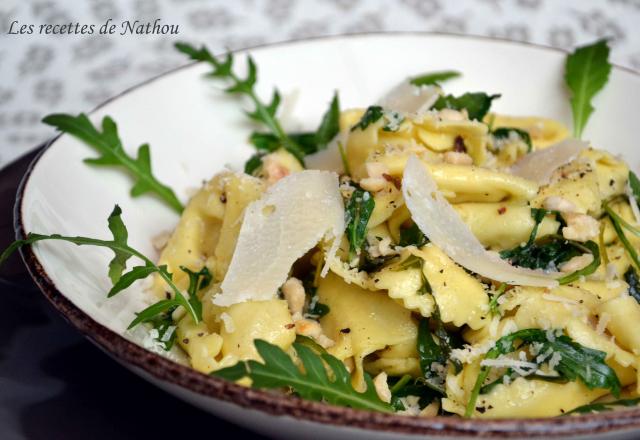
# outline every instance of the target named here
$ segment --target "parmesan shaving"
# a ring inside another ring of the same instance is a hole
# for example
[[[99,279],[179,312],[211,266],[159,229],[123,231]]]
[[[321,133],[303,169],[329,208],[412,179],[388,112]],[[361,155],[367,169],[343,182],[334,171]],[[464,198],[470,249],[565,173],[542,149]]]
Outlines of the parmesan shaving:
[[[462,220],[459,215],[439,191],[433,178],[416,156],[412,155],[407,162],[403,178],[403,194],[408,208],[414,221],[431,242],[438,247],[453,260],[468,270],[490,279],[515,285],[554,287],[559,284],[553,277],[560,275],[556,272],[547,272],[515,267],[500,258],[497,253],[487,251],[470,229]]]
[[[323,239],[334,240],[327,254],[326,262],[332,260],[344,229],[344,210],[342,198],[338,189],[338,177],[335,173],[313,170],[306,170],[285,177],[272,186],[261,199],[251,203],[246,209],[235,250],[227,273],[221,286],[221,293],[213,298],[213,303],[222,307],[251,300],[267,300],[275,298],[278,290],[286,280],[292,264]],[[329,267],[325,265],[323,269],[323,277]]]
[[[430,109],[439,97],[440,89],[434,86],[418,86],[412,85],[409,81],[405,80],[392,89],[388,94],[378,101],[378,104],[386,109],[393,110],[404,113],[414,113],[417,115],[421,115]]]
[[[535,181],[540,185],[544,185],[548,183],[555,170],[575,159],[581,151],[587,148],[587,143],[571,138],[569,138],[558,143],[553,146],[525,155],[510,168],[511,173],[515,175],[526,179]]]

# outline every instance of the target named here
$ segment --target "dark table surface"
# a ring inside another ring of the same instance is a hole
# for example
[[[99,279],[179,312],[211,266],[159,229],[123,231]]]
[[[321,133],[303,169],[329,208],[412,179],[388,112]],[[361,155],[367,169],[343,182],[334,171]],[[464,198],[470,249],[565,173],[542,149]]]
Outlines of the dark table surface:
[[[246,438],[262,438],[193,407],[156,388],[122,367],[77,333],[55,310],[39,292],[29,277],[19,257],[15,255],[0,270],[0,440],[43,439],[86,440],[192,438],[196,434],[225,438],[236,435]],[[0,171],[0,248],[4,249],[13,238],[13,206],[18,183],[36,152],[22,158]]]

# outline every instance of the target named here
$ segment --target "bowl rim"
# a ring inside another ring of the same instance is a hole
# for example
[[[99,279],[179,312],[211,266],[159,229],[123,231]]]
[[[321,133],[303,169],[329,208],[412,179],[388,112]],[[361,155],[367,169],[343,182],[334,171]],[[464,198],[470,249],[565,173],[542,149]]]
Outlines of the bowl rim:
[[[287,416],[337,427],[382,431],[390,433],[441,436],[465,436],[503,438],[518,438],[524,436],[577,436],[590,434],[618,432],[640,428],[640,408],[566,417],[519,419],[515,418],[495,419],[467,419],[455,417],[413,417],[347,408],[306,400],[273,391],[257,390],[204,374],[145,349],[99,323],[69,300],[55,285],[29,245],[19,250],[30,275],[44,295],[68,322],[78,329],[85,337],[122,363],[135,366],[159,380],[172,384],[208,398],[212,398],[275,416]],[[565,54],[565,50],[544,45],[485,36],[416,31],[398,31],[394,32],[367,32],[313,37],[269,43],[231,51],[245,53],[260,49],[301,44],[321,40],[333,40],[374,37],[443,37],[457,39],[487,41],[539,49]],[[29,178],[45,152],[54,145],[61,134],[42,144],[42,149],[29,166],[19,185],[13,212],[16,239],[25,239],[26,231],[23,222],[22,204]],[[147,79],[108,99],[90,111],[92,113],[119,98],[156,80],[193,66],[199,62],[192,62]],[[640,72],[613,64],[613,68],[630,73],[640,79]]]

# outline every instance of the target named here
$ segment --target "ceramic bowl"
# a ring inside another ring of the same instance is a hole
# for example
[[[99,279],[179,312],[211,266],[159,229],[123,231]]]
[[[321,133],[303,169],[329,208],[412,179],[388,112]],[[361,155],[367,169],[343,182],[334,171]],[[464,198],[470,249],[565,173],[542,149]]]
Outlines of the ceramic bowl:
[[[272,392],[253,390],[199,373],[178,362],[145,349],[143,334],[125,332],[127,324],[146,303],[140,282],[111,300],[105,297],[110,285],[106,272],[109,250],[45,241],[22,251],[30,272],[48,299],[77,329],[124,366],[172,394],[214,414],[269,436],[294,438],[357,439],[477,437],[500,438],[539,437],[590,437],[604,435],[619,438],[640,436],[640,409],[586,416],[527,420],[467,420],[459,418],[417,418],[355,410],[302,400]],[[569,103],[563,80],[565,53],[547,48],[490,39],[429,34],[369,34],[324,38],[264,46],[250,50],[259,68],[259,92],[267,98],[276,84],[284,97],[288,115],[283,122],[287,129],[315,128],[335,89],[339,91],[343,108],[366,106],[376,101],[384,92],[408,75],[451,68],[463,72],[463,77],[445,84],[448,92],[481,91],[503,94],[494,104],[494,111],[518,115],[537,115],[556,118],[571,126]],[[130,89],[99,107],[90,116],[95,121],[108,114],[117,121],[126,150],[133,153],[141,143],[150,143],[154,173],[185,201],[190,190],[225,167],[240,169],[253,150],[246,141],[251,128],[242,110],[248,103],[222,92],[222,84],[204,77],[210,67],[194,63]],[[132,246],[156,257],[151,238],[174,227],[179,217],[153,197],[130,198],[131,180],[122,170],[90,167],[82,159],[96,155],[90,148],[66,134],[54,139],[34,162],[23,181],[16,206],[16,226],[19,237],[29,232],[109,237],[105,219],[116,202],[122,207]],[[596,146],[624,155],[635,169],[640,159],[637,143],[637,104],[640,100],[640,77],[630,71],[614,67],[607,89],[595,99],[596,110],[583,136]],[[239,68],[245,64],[242,51],[236,55]]]

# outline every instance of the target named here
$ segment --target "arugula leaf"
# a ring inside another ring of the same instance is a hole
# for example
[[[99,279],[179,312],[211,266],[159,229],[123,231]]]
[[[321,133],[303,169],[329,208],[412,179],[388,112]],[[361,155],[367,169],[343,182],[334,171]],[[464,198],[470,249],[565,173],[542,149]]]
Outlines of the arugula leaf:
[[[166,264],[158,267],[149,265],[145,265],[143,266],[136,266],[130,269],[130,271],[125,273],[114,283],[107,296],[109,299],[130,286],[136,281],[143,279],[153,273],[161,271],[168,273]]]
[[[572,282],[592,274],[597,270],[601,263],[600,253],[598,245],[592,241],[588,241],[584,243],[574,242],[569,242],[575,247],[585,252],[589,252],[592,254],[593,258],[592,262],[583,268],[573,272],[558,279],[559,284],[564,285]]]
[[[565,335],[549,337],[550,332],[538,329],[523,329],[498,339],[494,347],[486,353],[485,359],[495,359],[502,355],[508,354],[517,351],[526,344],[537,343],[541,344],[539,352],[559,353],[561,357],[558,364],[555,368],[561,378],[571,381],[580,380],[588,389],[601,388],[608,389],[615,397],[619,396],[621,384],[614,370],[605,363],[606,353],[580,345]],[[473,413],[478,397],[491,369],[489,366],[482,366],[466,407],[465,417],[470,417]]]
[[[450,70],[446,71],[442,71],[434,72],[427,73],[410,78],[410,84],[417,86],[435,85],[439,86],[441,82],[456,78],[461,76],[461,73],[457,71]]]
[[[173,306],[165,311],[154,316],[143,322],[151,324],[158,334],[156,340],[162,345],[164,350],[167,351],[171,350],[175,342],[177,336],[176,327],[174,323],[172,315],[177,306]]]
[[[323,116],[320,124],[315,134],[315,139],[318,150],[325,149],[330,141],[338,134],[339,130],[340,107],[338,93],[335,92],[329,107]]]
[[[315,353],[319,355],[325,354],[327,353],[326,349],[316,342],[313,338],[298,334],[296,336],[295,343],[306,346],[310,349]]]
[[[122,212],[117,204],[110,215],[108,222],[113,235],[113,240],[106,240],[77,236],[64,236],[57,234],[47,235],[31,233],[24,239],[15,241],[0,254],[0,267],[11,254],[24,245],[30,245],[40,241],[49,240],[65,241],[80,246],[87,245],[107,248],[112,250],[116,256],[109,265],[109,274],[112,280],[116,280],[108,296],[114,296],[136,280],[153,273],[157,273],[164,280],[174,293],[174,298],[165,300],[152,305],[140,312],[128,328],[132,328],[142,322],[148,321],[157,315],[165,312],[176,306],[183,306],[197,324],[202,319],[201,315],[184,296],[172,281],[172,274],[168,272],[166,266],[158,266],[147,257],[127,244],[127,230],[120,216]],[[132,257],[136,257],[144,262],[144,266],[136,266],[128,272],[123,274],[126,261]]]
[[[347,157],[346,152],[342,143],[338,142],[337,144],[340,155],[341,160],[345,174],[349,176],[351,175],[350,169]]]
[[[347,204],[345,211],[345,218],[347,237],[350,244],[350,259],[353,259],[354,257],[362,247],[366,238],[367,225],[375,206],[375,202],[373,197],[370,193],[359,188],[356,188],[353,193]]]
[[[491,298],[489,302],[489,306],[490,314],[494,316],[499,316],[500,314],[499,305],[498,301],[500,297],[504,295],[508,286],[506,283],[501,283],[496,292]]]
[[[599,248],[596,243],[590,241],[583,243],[567,239],[558,235],[549,235],[536,241],[537,232],[540,225],[546,215],[555,213],[557,217],[559,212],[542,209],[532,208],[531,213],[535,223],[527,243],[523,246],[517,246],[511,249],[504,250],[499,253],[501,258],[509,260],[512,265],[533,269],[556,270],[558,266],[576,256],[591,252],[594,260],[586,267],[558,279],[559,283],[566,284],[576,280],[581,276],[591,275],[601,264]]]
[[[204,289],[212,282],[213,278],[207,267],[203,267],[197,272],[192,271],[184,266],[180,266],[180,269],[188,275],[189,279],[189,285],[187,289],[189,296],[188,301],[191,305],[198,315],[202,316],[202,304],[197,294],[198,291]]]
[[[640,237],[640,230],[639,230],[630,224],[620,216],[610,207],[609,202],[603,203],[603,208],[608,216],[617,235],[635,266],[640,269],[640,259],[636,250],[624,233],[623,228],[624,228],[631,232],[635,235]]]
[[[527,131],[522,129],[509,127],[501,127],[496,129],[491,133],[495,141],[496,140],[509,140],[512,132],[516,134],[527,146],[527,152],[531,152],[533,147],[530,135]]]
[[[397,266],[396,270],[402,270],[412,268],[418,269],[420,271],[421,279],[421,286],[417,293],[420,295],[429,294],[433,294],[432,289],[430,284],[424,273],[423,269],[424,265],[424,260],[420,257],[413,255],[411,255],[403,261]]]
[[[382,129],[383,131],[392,132],[398,131],[400,124],[404,121],[404,117],[398,112],[390,110],[386,111],[380,106],[377,105],[368,107],[358,122],[352,126],[350,131],[352,132],[358,129],[364,131],[369,125],[374,123],[384,117],[386,122]]]
[[[363,131],[371,124],[375,123],[383,117],[384,109],[380,106],[369,106],[366,110],[361,118],[358,123],[357,123],[350,128],[352,132],[358,129]]]
[[[262,158],[267,154],[259,152],[253,155],[249,158],[245,164],[244,169],[245,174],[251,175],[255,175],[256,172],[262,167],[263,163]]]
[[[289,355],[280,348],[263,340],[255,340],[254,345],[263,360],[263,364],[254,360],[242,361],[235,365],[212,373],[212,375],[224,378],[228,380],[237,380],[244,377],[249,377],[252,381],[252,388],[291,388],[303,399],[322,401],[337,405],[348,406],[354,408],[384,412],[390,412],[392,407],[378,398],[371,377],[365,373],[366,391],[362,393],[356,391],[351,384],[351,377],[341,360],[325,353],[319,355],[306,345],[294,343],[293,346],[304,367],[304,373],[295,365]],[[327,373],[327,368],[332,372],[332,378]]]
[[[135,182],[130,192],[132,197],[136,197],[146,193],[153,193],[166,203],[178,213],[182,213],[183,207],[171,188],[161,183],[152,173],[149,145],[145,144],[139,147],[136,158],[131,157],[125,152],[118,134],[117,125],[109,116],[105,116],[102,121],[102,131],[97,130],[85,114],[81,113],[77,116],[66,114],[52,114],[45,117],[42,122],[55,127],[60,131],[74,136],[93,148],[101,154],[98,158],[85,159],[85,163],[100,166],[122,166],[133,175]]]
[[[631,193],[635,200],[638,205],[640,206],[640,180],[633,171],[629,171],[628,178],[629,185],[631,190]]]
[[[622,399],[609,402],[602,402],[589,404],[578,407],[562,415],[565,416],[572,414],[585,414],[596,413],[611,410],[613,410],[617,407],[632,407],[636,406],[640,404],[640,398],[633,398],[629,399]]]
[[[458,97],[451,95],[440,96],[434,104],[432,108],[439,110],[447,108],[457,110],[461,110],[466,109],[470,120],[475,120],[482,121],[484,117],[489,111],[493,100],[499,98],[501,94],[488,95],[482,92],[478,92],[474,93],[466,93]]]
[[[171,350],[176,338],[175,325],[172,314],[179,306],[171,302],[167,303],[161,302],[158,313],[153,309],[145,315],[141,322],[151,324],[153,328],[157,330],[158,334],[156,340],[161,343],[166,351]],[[196,273],[183,266],[179,268],[189,276],[189,286],[187,290],[189,295],[188,301],[197,315],[202,316],[202,304],[197,294],[198,291],[208,286],[212,280],[212,276],[206,266]],[[166,271],[166,266],[159,266],[162,270]]]
[[[627,270],[624,275],[625,282],[629,285],[629,294],[640,304],[640,279],[635,269],[631,265]]]
[[[305,155],[309,155],[326,148],[328,143],[339,133],[339,125],[340,109],[337,91],[333,97],[329,107],[323,116],[320,124],[316,132],[307,132],[289,133],[288,135],[292,140],[298,144]],[[249,141],[259,150],[270,152],[276,151],[281,146],[281,142],[277,136],[271,133],[257,132],[253,132],[250,137]]]
[[[246,113],[250,118],[265,125],[278,140],[281,146],[288,151],[304,165],[304,152],[298,143],[287,135],[275,115],[280,102],[280,96],[276,89],[269,104],[264,104],[255,91],[255,86],[257,79],[257,68],[252,58],[248,55],[248,69],[246,77],[242,80],[233,70],[233,56],[229,52],[224,60],[217,58],[204,46],[199,49],[185,43],[176,43],[175,46],[177,50],[185,54],[195,61],[205,62],[214,67],[211,76],[228,80],[232,83],[225,91],[229,93],[235,93],[247,96],[254,105],[254,110]]]
[[[259,132],[254,132],[250,135],[249,142],[258,150],[268,152],[273,152],[280,148],[282,144],[281,143],[277,136],[271,133]],[[307,155],[317,151],[317,147],[315,133],[309,132],[298,132],[294,133],[289,133],[288,136],[298,144],[306,156]]]
[[[574,127],[574,137],[579,139],[594,109],[591,103],[592,99],[606,85],[611,69],[611,65],[608,60],[610,50],[606,40],[602,39],[592,44],[580,47],[567,57],[565,67],[565,81],[571,93],[571,103]]]
[[[429,241],[416,224],[413,221],[410,226],[406,228],[400,228],[400,234],[399,245],[404,247],[413,245],[419,248],[425,245]]]
[[[402,397],[413,396],[418,396],[419,398],[418,405],[422,408],[428,405],[441,395],[438,391],[434,391],[426,382],[424,378],[417,378],[413,379],[410,375],[404,375],[395,382],[392,385],[390,389],[392,396],[391,401],[391,405],[395,411],[401,411],[406,409],[401,399]],[[395,380],[391,377],[391,381]]]
[[[311,284],[305,283],[304,289],[306,293],[309,297],[309,304],[307,312],[306,311],[305,316],[314,319],[318,319],[324,316],[330,312],[330,307],[327,305],[319,302],[319,299],[317,295],[317,288]]]
[[[436,342],[429,328],[429,318],[422,318],[419,323],[417,346],[420,367],[422,374],[430,388],[445,396],[445,392],[443,377],[432,370],[433,364],[440,365],[444,369],[447,363],[448,355],[442,345]]]

